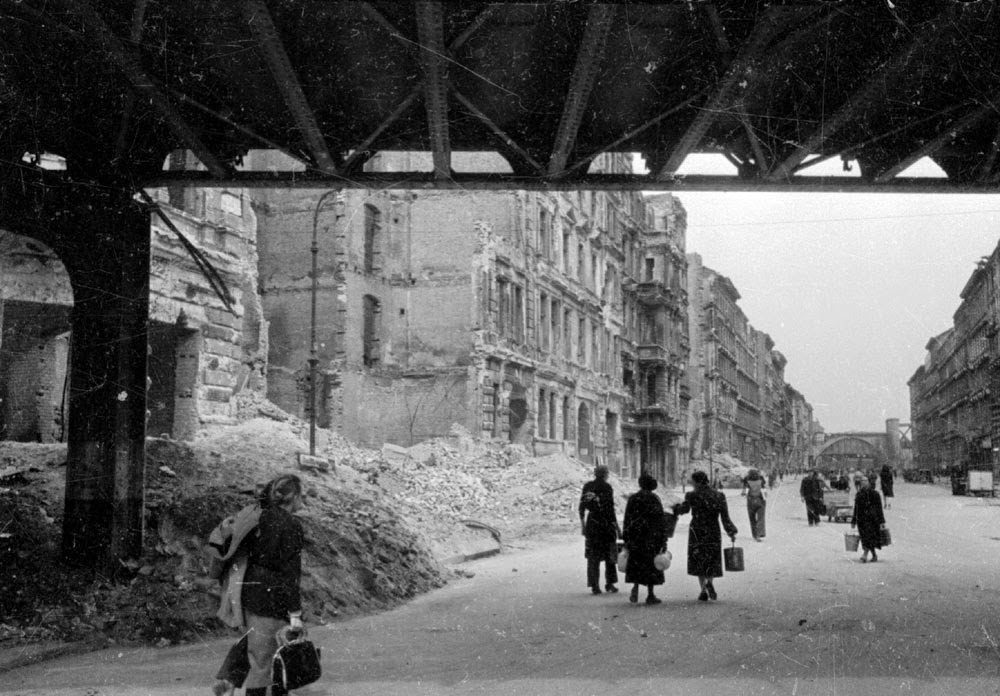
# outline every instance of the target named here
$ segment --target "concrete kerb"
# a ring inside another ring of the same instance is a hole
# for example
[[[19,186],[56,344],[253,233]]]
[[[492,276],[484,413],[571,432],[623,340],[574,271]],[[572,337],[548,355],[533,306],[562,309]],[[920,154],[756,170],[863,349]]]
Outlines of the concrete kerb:
[[[84,641],[48,643],[36,643],[24,644],[9,648],[0,648],[0,674],[22,668],[37,663],[73,655],[77,655],[96,651],[108,647],[108,643],[103,640],[86,640]]]

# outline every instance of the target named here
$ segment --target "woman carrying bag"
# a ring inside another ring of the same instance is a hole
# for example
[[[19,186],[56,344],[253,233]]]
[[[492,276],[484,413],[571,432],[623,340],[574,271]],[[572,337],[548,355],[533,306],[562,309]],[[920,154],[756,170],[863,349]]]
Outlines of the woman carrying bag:
[[[245,696],[267,696],[270,687],[270,696],[284,696],[288,693],[283,686],[273,683],[272,662],[278,647],[278,632],[287,628],[297,632],[304,631],[300,596],[301,558],[304,542],[304,534],[301,522],[295,515],[303,506],[301,479],[294,475],[283,475],[267,483],[261,496],[261,511],[256,534],[248,535],[243,542],[247,556],[240,597],[246,641],[246,655],[249,668],[244,682]],[[234,685],[221,677],[212,690],[218,695]]]
[[[698,600],[704,602],[709,599],[716,600],[717,595],[712,578],[722,577],[722,547],[720,523],[734,543],[738,530],[730,518],[725,495],[710,486],[707,474],[701,471],[695,471],[691,478],[694,489],[686,494],[684,502],[674,506],[674,512],[678,515],[692,512],[692,520],[689,527],[688,544],[688,574],[698,577],[701,589]]]
[[[622,534],[627,552],[625,582],[633,584],[629,599],[633,603],[638,602],[639,588],[641,584],[647,587],[646,605],[658,604],[663,601],[654,595],[654,586],[665,583],[664,571],[657,568],[654,558],[665,549],[667,541],[667,532],[662,504],[658,496],[653,492],[658,486],[656,479],[644,472],[638,479],[640,490],[629,498],[625,511]]]
[[[881,498],[867,479],[863,479],[855,498],[854,514],[851,523],[852,528],[857,526],[863,551],[861,562],[866,564],[870,552],[872,562],[876,562],[878,558],[876,549],[882,549],[882,530],[885,525],[885,520]]]

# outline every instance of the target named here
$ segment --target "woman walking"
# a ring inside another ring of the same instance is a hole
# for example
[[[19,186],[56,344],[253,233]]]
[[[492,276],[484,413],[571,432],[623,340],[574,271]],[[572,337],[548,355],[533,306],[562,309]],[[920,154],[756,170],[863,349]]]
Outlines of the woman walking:
[[[854,514],[851,523],[852,528],[857,527],[863,552],[861,562],[866,564],[870,552],[872,562],[876,562],[878,558],[876,550],[881,548],[881,530],[884,526],[885,520],[880,497],[867,479],[862,479],[860,486],[855,498]]]
[[[689,529],[688,548],[688,574],[698,577],[701,589],[698,600],[703,602],[709,599],[716,600],[717,596],[712,579],[722,576],[722,548],[720,523],[734,543],[738,530],[730,518],[725,495],[711,488],[708,477],[703,471],[695,471],[691,478],[694,489],[686,494],[684,502],[674,506],[674,513],[680,515],[691,511],[692,517]]]
[[[303,629],[300,595],[301,557],[304,541],[302,523],[294,516],[303,506],[301,481],[296,475],[283,475],[273,480],[264,487],[260,500],[261,511],[256,533],[248,534],[243,542],[246,555],[246,568],[240,588],[239,604],[242,608],[243,626],[245,630],[249,670],[244,683],[246,696],[266,696],[269,685],[271,696],[285,696],[287,692],[277,684],[272,684],[272,659],[278,648],[277,632],[289,626],[295,632]],[[226,684],[225,674],[221,674],[213,690],[217,695],[233,685]]]
[[[752,535],[755,541],[760,541],[766,536],[765,523],[766,497],[764,486],[764,479],[758,470],[752,469],[744,480],[742,495],[747,498],[747,507]]]
[[[654,595],[654,586],[663,584],[665,580],[663,571],[657,569],[654,563],[655,556],[665,550],[667,541],[664,511],[659,497],[653,492],[658,486],[656,479],[644,472],[638,479],[640,490],[629,498],[625,509],[622,535],[628,555],[625,573],[625,582],[633,584],[629,599],[633,604],[638,601],[640,584],[647,587],[646,604],[658,604],[662,601]]]
[[[880,470],[880,476],[883,498],[884,496],[884,504],[886,509],[891,508],[891,503],[894,496],[893,488],[894,480],[894,476],[892,468],[886,462]]]

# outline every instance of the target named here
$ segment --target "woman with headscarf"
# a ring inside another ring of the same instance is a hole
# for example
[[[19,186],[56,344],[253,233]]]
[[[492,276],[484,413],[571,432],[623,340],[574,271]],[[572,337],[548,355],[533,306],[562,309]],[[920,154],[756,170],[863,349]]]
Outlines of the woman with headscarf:
[[[302,483],[298,476],[289,474],[277,477],[265,485],[259,500],[261,509],[256,531],[246,536],[241,545],[245,549],[246,566],[241,585],[240,602],[246,639],[246,652],[249,668],[243,684],[246,696],[266,696],[269,686],[271,696],[283,696],[287,693],[282,686],[272,683],[272,660],[278,648],[277,633],[287,627],[294,631],[303,630],[301,601],[300,597],[301,557],[304,544],[304,534],[301,522],[295,515],[303,506]],[[231,693],[235,685],[227,673],[225,664],[212,691],[216,694]]]
[[[720,523],[734,543],[738,530],[730,518],[725,495],[711,488],[707,474],[701,471],[695,471],[692,475],[693,490],[686,494],[684,502],[674,506],[674,513],[680,515],[691,511],[692,519],[689,527],[688,548],[688,574],[698,577],[701,589],[698,601],[717,600],[717,595],[712,579],[722,576],[722,548]]]
[[[887,462],[880,470],[880,476],[883,498],[884,496],[884,504],[886,509],[891,508],[891,500],[894,496],[894,492],[893,488],[894,482],[894,475],[892,469]]]
[[[760,472],[752,468],[744,480],[742,495],[747,498],[747,506],[752,535],[755,541],[760,541],[766,536],[765,522],[766,498],[764,480]]]
[[[640,490],[629,498],[625,510],[622,535],[628,554],[624,582],[633,584],[629,599],[633,604],[638,601],[639,585],[647,586],[646,604],[658,604],[662,601],[654,595],[654,586],[663,584],[665,580],[663,571],[656,568],[654,562],[655,556],[665,550],[667,541],[667,532],[662,504],[658,496],[653,492],[658,486],[656,479],[643,472],[638,479]]]
[[[866,563],[870,552],[873,563],[878,560],[876,549],[881,549],[881,530],[885,523],[881,500],[878,492],[874,490],[868,479],[862,479],[859,489],[855,496],[854,514],[851,523],[852,528],[857,527],[863,552],[861,562]]]

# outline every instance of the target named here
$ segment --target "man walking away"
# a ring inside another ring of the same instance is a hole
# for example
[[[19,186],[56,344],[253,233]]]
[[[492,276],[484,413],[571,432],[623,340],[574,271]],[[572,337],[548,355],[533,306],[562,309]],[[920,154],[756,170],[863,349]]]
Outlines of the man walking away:
[[[752,469],[743,482],[743,490],[741,494],[747,498],[747,506],[752,535],[755,541],[760,541],[766,536],[765,524],[766,496],[764,490],[764,479],[758,470]]]
[[[820,519],[820,515],[824,513],[823,498],[823,484],[816,469],[812,469],[809,475],[802,480],[800,487],[800,497],[806,506],[807,516],[809,526],[819,525]]]
[[[600,563],[605,562],[605,590],[613,593],[618,591],[616,585],[618,578],[616,563],[617,559],[617,539],[621,535],[614,507],[614,494],[612,486],[608,482],[609,470],[607,466],[598,464],[593,471],[595,479],[584,484],[579,504],[579,513],[581,524],[581,531],[585,538],[585,556],[587,560],[587,582],[593,594],[598,595],[602,593],[600,586]]]

